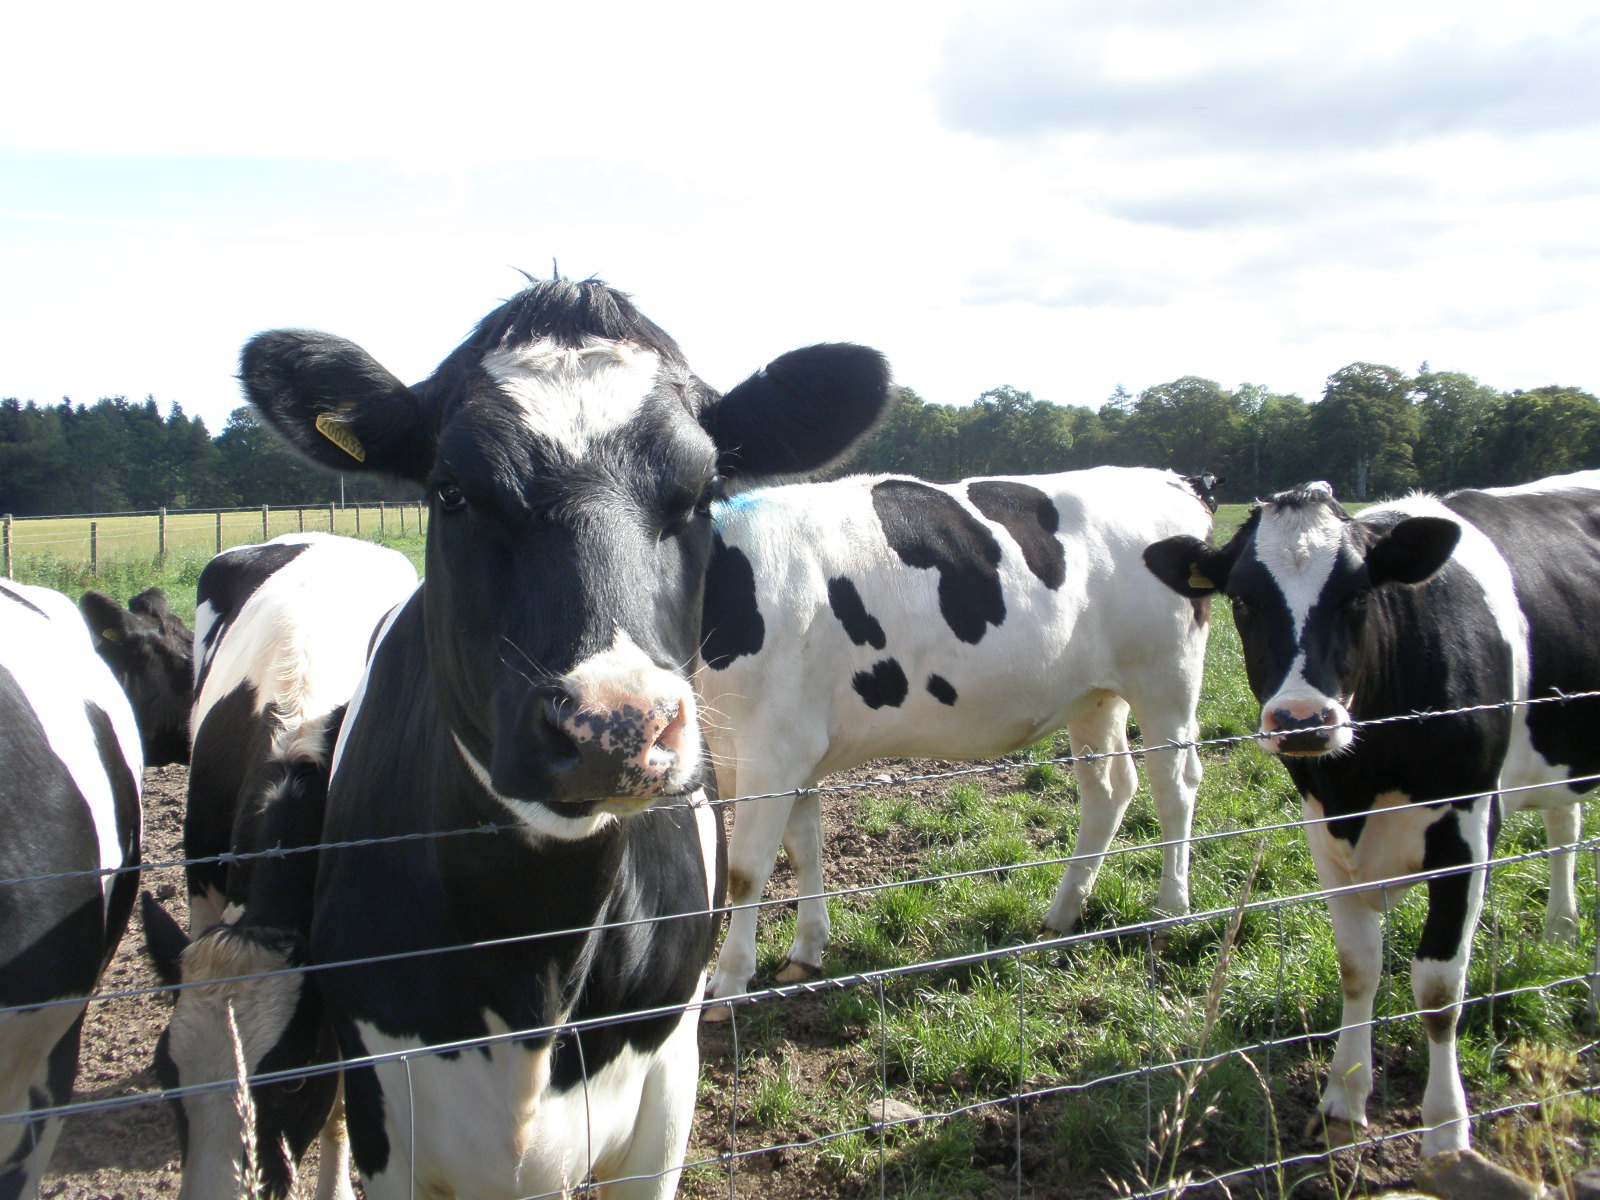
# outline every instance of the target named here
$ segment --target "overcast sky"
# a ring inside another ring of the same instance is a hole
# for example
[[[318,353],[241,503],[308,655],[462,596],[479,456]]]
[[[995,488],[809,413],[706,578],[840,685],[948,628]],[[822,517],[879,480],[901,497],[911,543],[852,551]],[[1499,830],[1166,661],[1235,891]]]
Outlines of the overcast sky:
[[[529,273],[605,278],[678,339],[699,374],[725,388],[788,348],[823,340],[863,341],[887,352],[900,380],[931,400],[962,404],[1003,383],[1056,402],[1099,406],[1119,383],[1132,392],[1188,374],[1319,397],[1327,374],[1355,360],[1465,371],[1502,390],[1560,382],[1600,392],[1600,9],[1582,2],[1183,0],[920,0],[913,4],[437,4],[88,3],[12,10],[0,86],[0,395],[47,402],[149,394],[204,416],[214,433],[239,399],[233,376],[239,344],[260,328],[321,327],[357,340],[404,379],[420,379]]]

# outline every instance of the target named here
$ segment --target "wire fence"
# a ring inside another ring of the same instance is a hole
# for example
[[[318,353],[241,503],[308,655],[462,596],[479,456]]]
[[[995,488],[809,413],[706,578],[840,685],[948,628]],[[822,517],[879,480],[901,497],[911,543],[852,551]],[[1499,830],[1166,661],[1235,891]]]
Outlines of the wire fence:
[[[939,1194],[913,1149],[918,1136],[977,1125],[989,1131],[987,1195],[1094,1195],[1086,1181],[1052,1179],[1049,1126],[1070,1097],[1104,1097],[1101,1109],[1137,1107],[1133,1150],[1099,1171],[1105,1194],[1140,1200],[1179,1195],[1287,1195],[1306,1173],[1349,1171],[1352,1159],[1380,1157],[1420,1133],[1412,1100],[1387,1091],[1421,1015],[1404,986],[1409,948],[1389,928],[1396,908],[1385,902],[1386,983],[1370,1027],[1389,1039],[1373,1052],[1382,1082],[1373,1099],[1375,1122],[1352,1149],[1308,1148],[1280,1122],[1289,1097],[1320,1091],[1322,1070],[1313,1051],[1342,1030],[1306,1015],[1312,1004],[1285,981],[1307,948],[1298,917],[1335,896],[1380,889],[1397,894],[1418,882],[1487,869],[1470,865],[1396,876],[1383,882],[1258,896],[1254,890],[1268,842],[1339,816],[1203,830],[1190,839],[1203,865],[1207,846],[1255,845],[1254,860],[1229,901],[1186,914],[1116,921],[1058,936],[1006,941],[902,962],[870,963],[821,977],[702,1002],[730,1009],[724,1054],[706,1054],[707,1073],[686,1169],[695,1195],[770,1195],[773,1166],[813,1155],[836,1160],[840,1192],[863,1195]],[[956,1080],[939,1091],[947,1100],[929,1106],[930,1089],[910,1088],[902,1063],[918,1049],[901,1045],[907,1013],[982,975],[1006,990],[1008,1053],[982,1080]],[[1142,1029],[1125,1030],[1126,1059],[1069,1074],[1056,1069],[1052,1044],[1072,1032],[1050,988],[1096,945],[1132,962],[1148,1016]],[[770,1121],[772,1073],[753,1081],[748,1073],[767,1064],[754,1047],[781,1054],[796,1007],[849,996],[854,1039],[849,1104],[821,1104],[804,1121]],[[1519,1114],[1593,1134],[1600,1125],[1600,1042],[1580,1041],[1561,1050],[1567,1068],[1525,1088],[1469,1095],[1479,1140]],[[1590,995],[1600,996],[1600,974],[1587,966],[1528,982],[1500,983],[1497,962],[1517,947],[1500,940],[1488,907],[1476,958],[1490,969],[1489,986],[1468,990],[1462,1019],[1501,1039],[1527,1003],[1542,1003],[1577,1021]],[[1228,959],[1249,922],[1253,940],[1276,947],[1251,970],[1277,972],[1277,998],[1234,1045],[1211,1045],[1236,982]],[[1067,866],[1071,855],[1036,855],[1023,861],[925,872],[825,891],[823,899],[842,904]],[[666,1007],[506,1032],[348,1060],[342,1066],[376,1066],[555,1037],[682,1012]],[[985,764],[805,790],[833,796],[957,781],[1147,752],[1153,748]],[[0,1117],[0,1127],[46,1115],[79,1116],[237,1087],[223,1081],[94,1098]],[[289,974],[415,957],[466,953],[648,923],[624,921],[288,970]],[[1191,959],[1216,958],[1199,987],[1179,988],[1162,943],[1195,930]],[[367,840],[142,864],[141,872],[381,844]],[[1591,853],[1600,870],[1600,833],[1567,844],[1499,855],[1488,865],[1497,873],[1566,853]],[[1249,1130],[1225,1156],[1206,1155],[1200,1130],[1220,1120]],[[389,837],[381,842],[500,836],[519,828],[511,823]],[[107,986],[95,1003],[137,1000],[180,988]],[[338,1065],[259,1073],[252,1083],[285,1082],[341,1069]],[[1161,853],[1156,841],[1112,846],[1106,863]],[[1254,735],[1194,742],[1211,760]],[[1415,722],[1511,705],[1491,705],[1384,719]],[[795,792],[713,800],[723,810]],[[1205,1099],[1211,1079],[1230,1072],[1235,1085]],[[743,907],[786,908],[797,897],[758,899]],[[924,1101],[909,1111],[894,1106],[909,1090]],[[557,1195],[587,1195],[590,1185],[575,1181]],[[267,979],[253,973],[189,987]],[[1528,703],[1561,703],[1600,695],[1587,693]],[[1176,1041],[1166,1029],[1176,1019],[1189,1033]],[[1582,789],[1600,779],[1593,776],[1570,781]],[[769,1136],[801,1127],[804,1136]]]
[[[11,579],[22,564],[44,557],[81,564],[96,572],[111,561],[143,561],[183,552],[219,553],[224,549],[294,532],[321,531],[353,536],[422,534],[425,530],[427,506],[415,501],[382,501],[347,505],[331,502],[197,509],[161,509],[131,512],[20,518],[0,513],[0,573]]]

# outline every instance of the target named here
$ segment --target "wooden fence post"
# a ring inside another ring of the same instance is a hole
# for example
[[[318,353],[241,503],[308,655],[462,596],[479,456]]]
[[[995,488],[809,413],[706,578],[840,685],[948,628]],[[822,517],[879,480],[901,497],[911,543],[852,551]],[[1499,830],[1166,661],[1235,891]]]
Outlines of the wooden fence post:
[[[90,544],[91,572],[98,575],[98,522],[90,521]]]
[[[329,532],[333,533],[337,532],[335,521],[336,506],[331,500],[328,505],[329,525]]]
[[[165,506],[158,508],[158,558],[164,561],[167,554],[167,510]]]
[[[304,521],[304,508],[298,508],[297,513],[298,531],[303,533],[305,528]]]
[[[4,575],[7,579],[13,576],[12,537],[13,515],[8,513],[3,516],[3,543]]]
[[[220,508],[215,515],[215,553],[220,554],[222,549],[222,513]]]
[[[264,504],[261,507],[262,541],[268,540],[268,505]]]
[[[358,502],[354,509],[355,519],[355,534],[359,537],[361,533],[361,507]]]
[[[400,532],[402,536],[405,534],[405,506],[403,502],[398,506],[400,521]]]
[[[385,532],[385,519],[386,501],[380,499],[378,506],[379,518],[379,531],[381,535]]]

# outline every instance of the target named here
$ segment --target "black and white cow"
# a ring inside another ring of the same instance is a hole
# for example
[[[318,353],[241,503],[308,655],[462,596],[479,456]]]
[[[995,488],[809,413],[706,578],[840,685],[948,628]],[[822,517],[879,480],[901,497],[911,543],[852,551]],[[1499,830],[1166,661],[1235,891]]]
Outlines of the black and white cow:
[[[251,401],[309,457],[345,470],[379,470],[424,484],[430,495],[425,584],[384,626],[336,748],[325,832],[330,843],[364,842],[321,852],[311,949],[342,1044],[351,1142],[368,1197],[557,1195],[593,1176],[617,1199],[674,1193],[695,1101],[697,1012],[720,893],[718,824],[702,799],[707,770],[689,671],[699,649],[704,576],[711,551],[710,501],[732,489],[825,466],[867,433],[889,404],[888,369],[876,351],[842,344],[791,351],[723,396],[695,376],[672,339],[601,282],[539,282],[488,315],[427,381],[408,388],[349,341],[296,330],[261,334],[244,348],[242,378]],[[653,1015],[551,1035],[551,1027],[644,1011]],[[428,1047],[500,1036],[478,1048],[431,1054]],[[490,822],[507,830],[449,836]],[[375,841],[429,832],[427,840]]]
[[[1206,606],[1180,601],[1149,576],[1139,556],[1153,536],[1209,536],[1211,516],[1182,476],[1148,469],[1106,467],[1054,475],[975,479],[945,486],[902,477],[860,477],[743,494],[714,509],[717,537],[707,588],[703,666],[697,678],[723,796],[765,796],[813,787],[821,776],[879,757],[929,755],[950,759],[994,758],[1066,727],[1076,752],[1123,752],[1130,705],[1148,747],[1193,741],[1208,626]],[[780,983],[807,977],[819,969],[830,926],[822,879],[820,801],[815,794],[779,795],[738,805],[729,853],[728,894],[735,907],[710,994],[719,998],[743,992],[755,969],[757,908],[781,839],[795,870],[800,901],[794,939]],[[1136,766],[1125,756],[1074,764],[1083,804],[1077,847],[1044,922],[1053,931],[1072,929],[1137,784]],[[1188,911],[1188,837],[1201,764],[1194,749],[1149,752],[1146,767],[1166,843],[1158,906],[1171,913]]]
[[[230,549],[209,562],[198,582],[195,735],[185,826],[185,856],[192,859],[316,845],[323,825],[329,762],[343,712],[364,671],[368,648],[380,620],[416,590],[417,574],[404,555],[371,543],[313,532]],[[236,1078],[233,1025],[250,1075],[332,1061],[337,1057],[315,982],[291,970],[304,965],[317,856],[301,854],[190,866],[190,942],[151,900],[144,907],[147,938],[164,975],[185,984],[156,1052],[157,1073],[169,1089]],[[286,1194],[295,1162],[325,1125],[317,1197],[350,1196],[348,1152],[340,1120],[328,1121],[338,1083],[335,1074],[251,1087],[258,1158],[267,1196]],[[180,1200],[233,1194],[245,1134],[233,1089],[194,1093],[174,1100],[184,1164]]]
[[[1552,844],[1572,843],[1578,836],[1576,796],[1594,784],[1568,781],[1600,770],[1600,700],[1583,700],[1349,729],[1346,723],[1420,711],[1452,709],[1600,689],[1600,644],[1591,633],[1600,617],[1600,471],[1549,479],[1521,487],[1414,496],[1347,515],[1326,484],[1308,484],[1261,503],[1227,545],[1217,550],[1194,538],[1169,539],[1151,546],[1145,557],[1155,573],[1182,596],[1228,595],[1240,633],[1250,685],[1262,705],[1261,743],[1282,758],[1303,798],[1310,847],[1322,886],[1332,889],[1487,862],[1500,814],[1499,789],[1535,785],[1535,790],[1506,793],[1504,806],[1542,808]],[[1429,1039],[1430,1066],[1422,1112],[1425,1155],[1461,1148],[1468,1142],[1467,1110],[1456,1057],[1456,1029],[1472,936],[1482,904],[1486,877],[1481,869],[1430,878],[1427,915],[1412,967],[1413,992]],[[1345,1140],[1363,1125],[1372,1081],[1370,1023],[1382,956],[1382,913],[1403,887],[1329,897],[1345,995],[1343,1021],[1321,1110],[1329,1141]],[[1575,927],[1571,860],[1556,860],[1547,929],[1559,933]]]
[[[86,1003],[127,925],[138,873],[100,874],[139,864],[142,745],[130,704],[111,673],[96,655],[79,613],[70,600],[54,591],[0,580],[0,807],[5,813],[5,833],[0,839],[0,1064],[0,1114],[38,1113],[69,1102],[77,1072],[79,1043]],[[28,1200],[36,1194],[59,1132],[59,1119],[42,1115],[0,1123],[0,1196]]]
[[[146,767],[189,762],[190,741],[189,718],[193,695],[193,634],[169,608],[164,590],[152,587],[132,598],[125,609],[112,597],[91,589],[82,594],[78,607],[93,636],[95,647],[127,695],[139,724]]]

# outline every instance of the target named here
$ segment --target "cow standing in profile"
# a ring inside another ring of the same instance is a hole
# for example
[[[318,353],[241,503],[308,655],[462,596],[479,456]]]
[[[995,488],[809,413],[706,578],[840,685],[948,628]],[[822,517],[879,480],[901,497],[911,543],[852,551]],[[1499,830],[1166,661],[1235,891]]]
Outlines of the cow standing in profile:
[[[1367,1124],[1365,1106],[1373,1083],[1370,1026],[1382,959],[1383,912],[1407,887],[1382,882],[1429,871],[1428,910],[1411,968],[1412,989],[1430,1045],[1422,1149],[1427,1156],[1466,1147],[1467,1109],[1457,1061],[1456,1032],[1472,938],[1483,902],[1486,865],[1503,809],[1540,808],[1552,846],[1572,844],[1579,835],[1577,799],[1600,768],[1600,698],[1511,707],[1511,702],[1600,690],[1600,641],[1592,635],[1600,612],[1600,472],[1586,472],[1512,488],[1460,491],[1438,498],[1419,494],[1347,515],[1324,483],[1308,484],[1259,504],[1228,544],[1218,550],[1191,536],[1162,540],[1145,552],[1149,569],[1182,596],[1227,595],[1242,642],[1250,687],[1261,704],[1260,741],[1283,761],[1302,796],[1310,847],[1323,888],[1357,889],[1328,897],[1345,995],[1341,1028],[1318,1120],[1330,1142],[1346,1141]],[[1570,937],[1577,927],[1571,853],[1554,857],[1547,933]],[[1483,711],[1350,729],[1350,722],[1475,706]]]
[[[33,1114],[0,1124],[0,1196],[18,1200],[34,1198],[62,1125],[48,1110],[69,1103],[77,1074],[80,1037],[87,1003],[126,926],[137,886],[141,828],[140,801],[143,764],[140,733],[127,698],[109,669],[95,654],[79,612],[65,596],[48,589],[0,580],[0,802],[7,822],[0,844],[0,1069],[0,1115]]]
[[[933,484],[905,477],[862,477],[779,488],[737,497],[715,510],[717,534],[706,598],[704,665],[698,677],[723,796],[766,796],[738,805],[729,853],[729,898],[735,907],[710,994],[720,998],[742,993],[755,970],[757,908],[781,841],[788,851],[800,896],[794,939],[779,982],[802,980],[819,971],[830,926],[823,889],[820,799],[811,790],[822,776],[883,756],[930,756],[959,760],[998,757],[1065,727],[1075,752],[1111,755],[1075,764],[1082,810],[1076,849],[1043,923],[1054,932],[1072,930],[1138,782],[1125,731],[1131,707],[1146,744],[1145,763],[1164,841],[1158,908],[1169,913],[1188,912],[1188,840],[1200,765],[1196,750],[1161,748],[1194,740],[1208,624],[1208,607],[1179,600],[1148,575],[1139,555],[1153,537],[1210,535],[1211,515],[1186,480],[1168,471],[1103,466],[1094,470]]]
[[[617,1200],[674,1193],[695,1102],[697,1012],[720,899],[720,834],[702,790],[708,774],[690,671],[698,653],[712,501],[744,486],[825,467],[869,431],[890,403],[888,370],[877,352],[851,345],[815,346],[785,354],[723,396],[693,374],[673,340],[603,283],[539,282],[488,315],[427,381],[408,388],[352,343],[322,333],[280,331],[259,335],[244,348],[241,374],[249,399],[310,458],[346,470],[378,470],[425,486],[430,498],[425,584],[383,627],[335,749],[320,865],[310,947],[346,1065],[346,1104],[355,1161],[369,1197],[559,1195],[593,1177]]]

